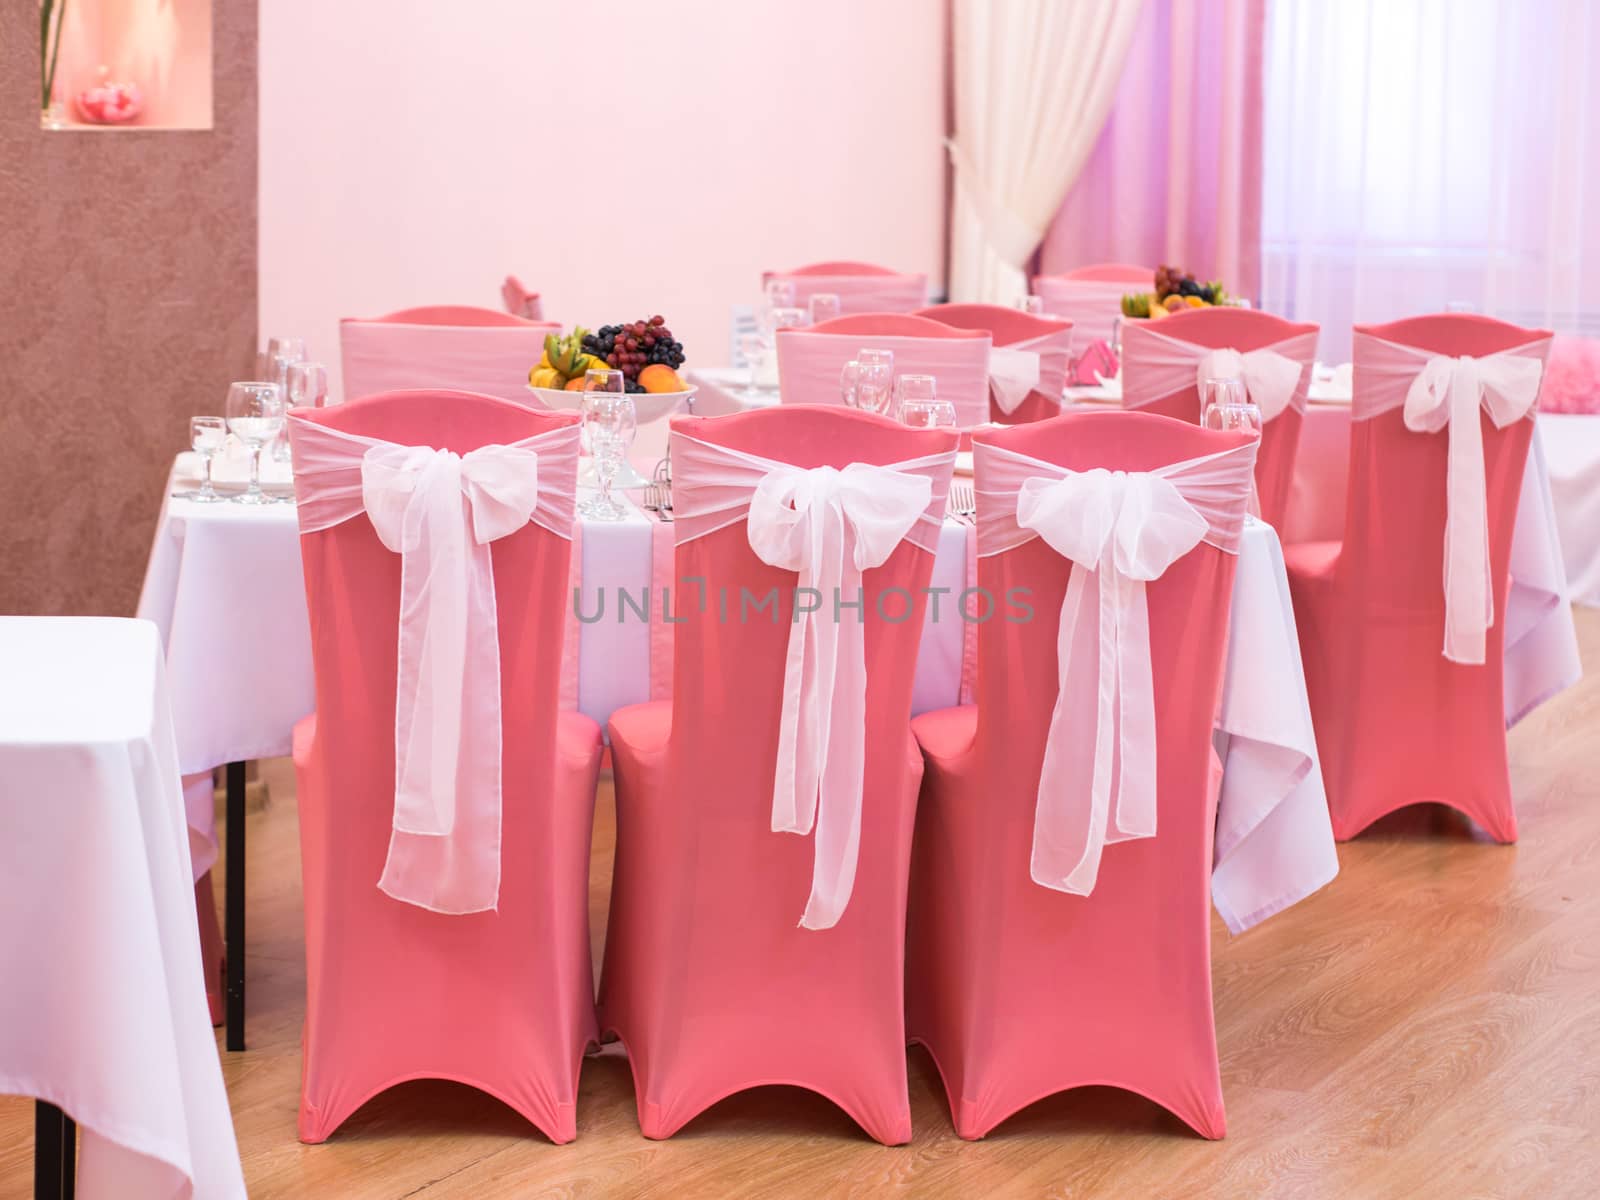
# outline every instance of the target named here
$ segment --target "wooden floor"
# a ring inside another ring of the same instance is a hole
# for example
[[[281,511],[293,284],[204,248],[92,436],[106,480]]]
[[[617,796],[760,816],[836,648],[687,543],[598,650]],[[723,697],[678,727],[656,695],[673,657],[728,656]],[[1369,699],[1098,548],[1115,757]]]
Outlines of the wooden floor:
[[[909,1055],[915,1139],[907,1148],[880,1148],[824,1100],[795,1089],[765,1089],[729,1099],[665,1143],[638,1136],[626,1060],[612,1049],[584,1066],[576,1143],[556,1148],[500,1103],[460,1086],[422,1082],[402,1086],[370,1103],[322,1147],[295,1140],[303,970],[296,816],[288,764],[268,763],[271,804],[250,818],[250,1051],[222,1056],[250,1192],[255,1198],[728,1197],[914,1196],[919,1197],[1593,1197],[1600,1194],[1600,611],[1578,612],[1589,677],[1511,732],[1512,768],[1523,842],[1513,848],[1486,844],[1444,809],[1403,812],[1341,850],[1342,875],[1324,891],[1237,939],[1215,925],[1214,988],[1229,1138],[1208,1144],[1147,1101],[1108,1089],[1084,1089],[1038,1103],[977,1144],[956,1139],[931,1063],[919,1049]],[[0,1099],[0,1198],[28,1196],[32,1105]],[[597,955],[607,903],[613,830],[610,789],[603,793],[597,831],[591,897]]]

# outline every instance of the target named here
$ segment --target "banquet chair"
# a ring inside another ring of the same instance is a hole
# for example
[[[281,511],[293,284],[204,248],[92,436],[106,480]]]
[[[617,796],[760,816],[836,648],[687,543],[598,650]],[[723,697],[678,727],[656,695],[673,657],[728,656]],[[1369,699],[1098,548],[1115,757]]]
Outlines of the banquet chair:
[[[562,332],[559,324],[532,321],[494,310],[462,306],[427,306],[397,311],[374,319],[345,318],[339,322],[343,393],[346,400],[391,391],[435,388],[486,394],[529,407],[535,403],[526,388],[529,372],[539,361],[547,334]]]
[[[1550,334],[1474,315],[1450,314],[1356,327],[1349,471],[1342,542],[1312,542],[1287,547],[1286,561],[1333,828],[1338,839],[1351,839],[1382,816],[1413,803],[1438,802],[1463,812],[1499,843],[1516,839],[1505,735],[1503,662],[1512,534]]]
[[[1023,1108],[1053,1093],[1085,1085],[1111,1085],[1138,1093],[1167,1109],[1208,1139],[1223,1137],[1225,1125],[1213,1020],[1209,948],[1213,833],[1217,797],[1211,736],[1222,684],[1236,546],[1244,519],[1255,440],[1144,414],[1090,411],[974,434],[979,586],[1001,606],[995,617],[977,628],[977,704],[920,714],[911,724],[926,763],[914,842],[907,951],[907,1027],[939,1067],[958,1135],[977,1139]],[[1114,604],[1120,651],[1102,633],[1106,604]],[[1148,487],[1156,520],[1122,497]],[[1090,806],[1100,801],[1102,837]],[[1071,648],[1063,664],[1057,638]]]
[[[843,366],[866,347],[893,351],[895,375],[926,374],[936,377],[938,397],[954,404],[958,426],[967,427],[988,421],[990,338],[986,331],[958,329],[929,318],[903,313],[864,313],[843,316],[811,326],[778,330],[776,338],[780,399],[783,404],[843,405],[840,383]]]
[[[535,321],[544,320],[541,295],[539,293],[527,291],[519,279],[513,275],[508,275],[503,282],[501,292],[503,304],[507,313],[522,318]]]
[[[315,678],[316,712],[296,727],[294,740],[306,927],[306,1002],[299,1137],[321,1143],[366,1100],[400,1082],[423,1077],[459,1081],[498,1097],[559,1143],[575,1137],[575,1104],[582,1053],[595,1039],[587,896],[592,809],[601,752],[598,725],[579,713],[557,710],[578,449],[578,419],[468,393],[394,392],[290,418]],[[468,620],[449,621],[457,578],[455,565]],[[448,820],[417,815],[418,803],[448,807]],[[447,656],[436,672],[420,645]]]
[[[840,311],[843,315],[867,312],[909,312],[922,307],[927,300],[927,276],[921,273],[904,273],[874,264],[852,261],[830,261],[811,264],[788,271],[763,272],[763,286],[774,280],[786,281],[795,285],[796,305],[805,309],[811,296],[818,293],[839,295]]]
[[[1036,316],[1014,308],[985,304],[944,304],[927,307],[914,314],[961,329],[989,332],[991,339],[989,370],[990,399],[989,419],[1000,424],[1021,424],[1059,415],[1067,379],[1073,327],[1070,320]]]
[[[1263,427],[1255,472],[1261,518],[1276,527],[1282,526],[1290,492],[1320,331],[1316,324],[1293,323],[1264,312],[1224,306],[1193,309],[1164,319],[1127,321],[1123,329],[1122,392],[1124,408],[1152,412],[1198,423],[1202,418],[1199,378],[1235,374],[1243,378],[1250,399],[1262,411]],[[1215,352],[1232,350],[1237,354],[1219,358]]]
[[[1083,266],[1061,274],[1035,276],[1032,291],[1042,299],[1044,313],[1073,321],[1077,348],[1080,352],[1097,340],[1112,342],[1115,322],[1121,315],[1121,296],[1126,293],[1152,290],[1156,269],[1127,264],[1105,263]]]
[[[714,418],[673,417],[671,447],[679,588],[672,700],[619,708],[608,723],[617,797],[616,860],[599,999],[601,1029],[623,1041],[633,1069],[640,1129],[649,1138],[666,1138],[717,1101],[743,1089],[772,1084],[803,1086],[832,1100],[880,1143],[903,1144],[911,1133],[904,1037],[903,968],[906,882],[920,765],[909,731],[909,712],[923,610],[957,442],[954,430],[913,429],[855,411],[792,406]],[[864,609],[833,611],[828,571],[794,570],[814,551],[843,569],[842,599],[864,594]],[[824,597],[819,615],[801,617],[808,586]],[[812,829],[802,814],[818,796],[811,836],[783,836]]]

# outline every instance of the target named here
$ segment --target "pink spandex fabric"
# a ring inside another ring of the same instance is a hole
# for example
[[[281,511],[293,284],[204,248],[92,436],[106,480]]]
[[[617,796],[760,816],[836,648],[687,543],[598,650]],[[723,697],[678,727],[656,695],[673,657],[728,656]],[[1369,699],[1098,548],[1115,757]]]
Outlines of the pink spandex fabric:
[[[1230,348],[1243,352],[1268,348],[1301,363],[1301,376],[1289,405],[1276,417],[1264,423],[1255,474],[1261,518],[1281,530],[1288,503],[1316,351],[1317,324],[1295,324],[1268,313],[1234,307],[1214,307],[1178,313],[1161,321],[1128,321],[1123,328],[1122,386],[1124,406],[1198,423],[1202,414],[1197,382],[1192,377],[1183,389],[1160,396],[1148,396],[1144,378],[1146,353],[1154,353],[1145,335],[1170,338],[1210,349]]]
[[[1117,844],[1103,857],[1092,894],[1078,897],[1037,885],[1030,877],[1030,854],[1046,737],[1058,691],[1057,622],[1071,567],[1042,539],[979,560],[978,583],[998,598],[1023,587],[1034,616],[1028,621],[991,620],[979,627],[977,705],[925,713],[912,722],[926,760],[913,860],[907,958],[907,1032],[929,1049],[942,1074],[958,1134],[980,1138],[1012,1114],[1049,1094],[1083,1085],[1108,1084],[1134,1091],[1166,1107],[1207,1138],[1224,1135],[1224,1116],[1213,1021],[1209,950],[1212,853],[1216,800],[1212,730],[1220,694],[1235,557],[1202,542],[1146,586],[1157,717],[1158,835]],[[1217,433],[1146,414],[1089,412],[973,436],[974,440],[1075,469],[1148,470],[1246,444],[1242,435]],[[984,505],[985,465],[979,454],[976,481],[979,504]]]
[[[1040,296],[1045,314],[1074,321],[1075,342],[1080,352],[1096,340],[1112,341],[1114,321],[1121,315],[1121,296],[1127,293],[1152,291],[1154,286],[1155,269],[1125,264],[1106,263],[1088,266],[1058,275],[1039,276],[1034,279],[1034,294]]]
[[[873,313],[843,316],[808,327],[779,330],[776,338],[781,402],[787,404],[843,406],[840,382],[841,369],[863,348],[892,350],[896,375],[927,374],[936,377],[938,397],[955,405],[958,426],[967,427],[988,421],[989,408],[988,364],[991,339],[987,332],[957,329],[941,322],[907,314]]]
[[[797,305],[804,309],[812,295],[820,293],[839,295],[840,312],[845,315],[872,312],[909,312],[922,307],[927,299],[927,277],[920,273],[904,273],[873,264],[850,261],[832,261],[811,264],[789,271],[773,271],[763,273],[763,286],[772,279],[794,283]]]
[[[389,391],[434,388],[477,392],[526,406],[540,407],[527,388],[528,373],[539,361],[547,334],[562,332],[559,324],[530,321],[491,310],[452,306],[409,309],[371,320],[345,318],[340,324],[343,395],[346,401]]]
[[[1038,316],[1005,306],[981,304],[945,304],[927,307],[915,314],[961,329],[990,332],[993,348],[1019,348],[1038,354],[1040,361],[1039,384],[1013,411],[1006,413],[991,394],[990,420],[1004,424],[1022,424],[1059,415],[1066,384],[1073,337],[1072,320]]]
[[[1399,408],[1352,423],[1343,542],[1308,542],[1287,547],[1286,558],[1319,750],[1335,836],[1347,840],[1389,812],[1414,803],[1434,801],[1459,809],[1501,843],[1516,840],[1505,736],[1503,668],[1510,548],[1520,484],[1534,428],[1530,418],[1497,429],[1481,410],[1491,575],[1496,619],[1487,631],[1484,664],[1455,664],[1440,655],[1446,614],[1442,590],[1448,433],[1413,433]],[[1482,356],[1518,347],[1543,359],[1550,335],[1478,316],[1451,314],[1356,328],[1353,387],[1358,411],[1367,380],[1363,336],[1450,356]]]
[[[661,1139],[733,1092],[768,1084],[801,1085],[834,1101],[881,1143],[901,1144],[911,1137],[905,1054],[903,959],[907,870],[921,764],[909,731],[911,690],[933,555],[907,540],[864,578],[867,691],[863,809],[857,872],[849,904],[834,927],[813,931],[796,925],[813,879],[813,840],[771,831],[782,687],[796,573],[768,566],[754,555],[743,521],[677,545],[677,577],[705,580],[705,610],[693,605],[694,583],[681,583],[672,700],[618,709],[609,724],[617,793],[617,853],[600,997],[601,1028],[622,1038],[632,1063],[641,1131]],[[884,465],[955,450],[954,431],[911,429],[859,412],[786,406],[719,418],[673,417],[673,430],[707,442],[808,468],[863,462]],[[777,588],[777,608],[739,618],[740,588],[758,598]],[[692,468],[678,462],[674,446],[675,491],[695,486]],[[909,588],[912,600],[894,592],[882,601],[893,621],[879,618],[876,600],[889,588]],[[720,589],[728,589],[729,618],[719,617]]]
[[[504,738],[502,757],[502,880],[496,910],[468,915],[441,915],[388,897],[378,887],[390,841],[394,806],[396,657],[401,558],[384,547],[365,514],[301,538],[316,681],[317,712],[294,731],[306,927],[307,984],[299,1137],[304,1142],[322,1142],[367,1099],[402,1081],[423,1077],[456,1080],[499,1097],[559,1143],[575,1137],[575,1105],[582,1051],[596,1039],[587,908],[590,835],[600,753],[599,728],[588,717],[556,710],[563,621],[568,604],[568,540],[533,523],[491,544],[498,610]],[[531,411],[482,395],[425,391],[389,394],[296,417],[290,433],[302,419],[366,437],[466,452],[484,445],[510,443],[576,422],[576,416]]]

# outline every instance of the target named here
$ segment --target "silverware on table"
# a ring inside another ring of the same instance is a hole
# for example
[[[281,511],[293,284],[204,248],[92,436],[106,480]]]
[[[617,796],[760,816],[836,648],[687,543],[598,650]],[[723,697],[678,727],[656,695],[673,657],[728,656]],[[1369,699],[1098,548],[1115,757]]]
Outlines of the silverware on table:
[[[947,499],[947,511],[949,515],[958,519],[969,520],[975,517],[976,506],[974,485],[970,482],[958,481],[951,484]]]

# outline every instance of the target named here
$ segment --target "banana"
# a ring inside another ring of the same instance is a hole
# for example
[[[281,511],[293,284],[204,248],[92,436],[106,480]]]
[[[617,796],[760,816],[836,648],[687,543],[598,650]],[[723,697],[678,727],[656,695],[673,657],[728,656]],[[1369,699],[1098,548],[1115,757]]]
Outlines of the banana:
[[[536,367],[530,372],[529,381],[532,386],[540,388],[550,388],[559,390],[564,387],[566,380],[555,367]]]

